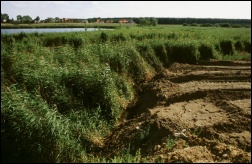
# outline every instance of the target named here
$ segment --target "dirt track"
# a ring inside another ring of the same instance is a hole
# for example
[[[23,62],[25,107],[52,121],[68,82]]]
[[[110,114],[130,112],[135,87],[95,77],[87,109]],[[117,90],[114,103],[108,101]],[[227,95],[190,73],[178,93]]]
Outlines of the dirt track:
[[[143,85],[141,94],[136,104],[125,112],[122,118],[122,122],[106,140],[102,153],[110,156],[119,153],[130,146],[133,153],[140,148],[142,157],[145,157],[145,163],[154,159],[158,162],[251,162],[251,62],[242,61],[238,62],[213,61],[211,62],[205,62],[198,65],[194,65],[174,63],[167,69],[155,77],[149,82]]]

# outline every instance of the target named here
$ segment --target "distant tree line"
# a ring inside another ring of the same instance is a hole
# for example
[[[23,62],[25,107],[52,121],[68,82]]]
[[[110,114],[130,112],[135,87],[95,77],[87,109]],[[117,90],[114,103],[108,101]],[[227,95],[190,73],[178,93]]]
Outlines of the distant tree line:
[[[5,13],[1,13],[1,23],[38,23],[40,21],[40,17],[38,16],[34,19],[33,19],[28,15],[20,16],[22,15],[17,15],[16,20],[12,19],[14,18],[10,19],[9,20],[9,15]]]
[[[158,19],[153,17],[136,18],[127,18],[129,17],[122,18],[124,17],[120,18],[103,18],[97,17],[99,18],[90,18],[89,17],[88,22],[92,23],[93,22],[97,22],[97,20],[102,20],[102,22],[106,22],[110,21],[108,22],[119,23],[121,19],[122,20],[127,20],[127,23],[136,23],[142,26],[151,26],[149,25],[154,26],[156,26],[158,23]]]
[[[34,19],[33,19],[28,15],[23,16],[19,15],[17,17],[15,21],[12,17],[12,19],[10,19],[8,14],[4,13],[1,13],[1,23],[37,23],[41,22],[46,23],[56,23],[65,22],[88,23],[86,22],[92,23],[96,22],[103,23],[118,23],[122,20],[126,20],[128,24],[129,23],[134,23],[138,24],[142,26],[149,25],[155,26],[158,24],[175,24],[187,26],[198,26],[207,27],[211,26],[230,27],[238,27],[245,26],[243,27],[249,26],[250,28],[251,23],[251,19],[230,19],[208,18],[165,18],[143,17],[134,17],[106,18],[97,17],[95,18],[81,19],[69,18],[67,22],[64,17],[63,19],[62,19],[58,17],[52,18],[54,17],[48,17],[48,18],[44,20],[40,20],[40,17],[38,16]]]
[[[158,24],[185,24],[183,23],[192,24],[194,23],[199,24],[208,24],[206,23],[213,24],[227,23],[232,24],[251,24],[251,19],[228,19],[210,18],[157,18],[158,20]]]
[[[131,18],[127,17],[113,18],[102,18],[98,17],[96,18],[89,18],[87,19],[89,23],[96,22],[98,18],[99,19],[104,20],[102,21],[106,22],[109,20],[114,23],[118,23],[120,19],[121,20],[125,20],[123,19],[129,20],[129,22],[133,22],[140,25],[152,25],[154,26],[158,24],[173,24],[182,25],[187,26],[185,25],[192,26],[196,26],[209,27],[213,26],[228,27],[242,27],[242,26],[246,27],[250,27],[251,23],[251,19],[229,19],[209,18],[155,18],[151,17]]]
[[[251,27],[251,25],[249,24],[238,24],[222,23],[214,23],[216,24],[206,23],[202,24],[194,23],[188,24],[190,23],[183,23],[183,26],[192,26],[207,27],[230,27],[234,28],[247,27]]]

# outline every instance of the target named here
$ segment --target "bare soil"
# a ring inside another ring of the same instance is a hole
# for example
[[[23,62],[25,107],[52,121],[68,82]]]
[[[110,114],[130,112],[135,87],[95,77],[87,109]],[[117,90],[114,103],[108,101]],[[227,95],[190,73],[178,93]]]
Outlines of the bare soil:
[[[152,161],[161,162],[214,162],[251,163],[251,61],[209,61],[195,65],[174,63],[167,69],[156,76],[149,82],[143,84],[141,93],[136,104],[126,110],[122,116],[120,124],[115,128],[111,134],[105,141],[105,145],[102,149],[101,153],[111,157],[125,150],[130,146],[132,154],[139,149],[146,162]]]

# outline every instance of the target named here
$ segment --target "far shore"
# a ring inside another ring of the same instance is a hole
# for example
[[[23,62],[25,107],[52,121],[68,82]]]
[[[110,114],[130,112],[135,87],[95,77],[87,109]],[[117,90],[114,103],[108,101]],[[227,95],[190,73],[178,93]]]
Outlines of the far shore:
[[[136,24],[117,23],[46,23],[22,24],[16,24],[2,23],[1,25],[1,29],[11,29],[28,28],[114,28],[119,27],[132,26],[136,26]]]

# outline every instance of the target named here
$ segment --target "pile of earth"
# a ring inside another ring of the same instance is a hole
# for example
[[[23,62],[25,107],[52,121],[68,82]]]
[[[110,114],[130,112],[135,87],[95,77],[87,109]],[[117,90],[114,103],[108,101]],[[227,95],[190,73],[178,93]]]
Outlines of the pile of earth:
[[[251,163],[251,61],[238,61],[234,62],[228,61],[211,61],[195,65],[175,63],[165,70],[156,76],[150,81],[143,85],[142,90],[137,102],[126,110],[122,116],[120,123],[107,138],[104,142],[104,146],[100,153],[105,154],[110,157],[119,153],[130,147],[131,153],[135,153],[139,149],[141,153],[141,157],[146,161],[167,162],[234,162]]]

